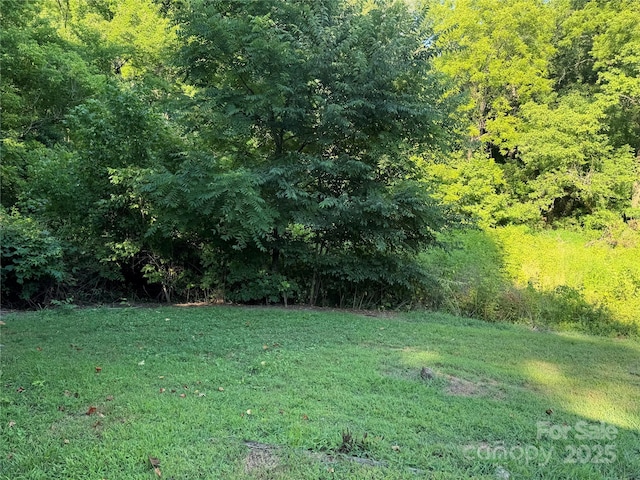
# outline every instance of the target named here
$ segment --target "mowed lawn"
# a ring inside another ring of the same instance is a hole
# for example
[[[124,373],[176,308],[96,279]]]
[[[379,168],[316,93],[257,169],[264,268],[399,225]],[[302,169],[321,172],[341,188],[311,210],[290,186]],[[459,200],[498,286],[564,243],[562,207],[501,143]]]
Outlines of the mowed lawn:
[[[15,313],[3,316],[0,332],[2,376],[0,386],[0,479],[178,479],[352,479],[471,478],[498,479],[640,479],[640,345],[638,341],[532,331],[520,326],[491,324],[432,313],[383,314],[303,309],[219,307],[190,307],[145,308],[123,307]]]

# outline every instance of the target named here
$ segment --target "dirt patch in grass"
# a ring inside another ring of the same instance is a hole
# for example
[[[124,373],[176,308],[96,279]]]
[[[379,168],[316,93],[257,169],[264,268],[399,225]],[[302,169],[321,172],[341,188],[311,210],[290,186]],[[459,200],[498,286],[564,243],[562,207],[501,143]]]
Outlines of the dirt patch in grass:
[[[421,369],[410,368],[404,367],[392,366],[385,369],[382,373],[383,375],[399,379],[413,381],[423,382],[426,384],[430,384],[434,382],[431,382],[426,381],[421,375]],[[436,380],[440,378],[439,376],[435,376],[433,380]]]
[[[250,450],[245,458],[244,465],[244,470],[246,474],[254,474],[275,469],[280,464],[280,460],[275,451],[279,448],[276,446],[254,442],[245,442],[245,444]]]
[[[443,389],[448,395],[466,397],[481,397],[488,396],[498,399],[505,399],[505,393],[501,387],[500,383],[491,379],[479,381],[473,381],[465,379],[452,375],[444,374],[428,369],[431,375],[426,375],[421,373],[421,369],[396,367],[392,367],[385,370],[383,375],[410,381],[419,382],[439,388]]]
[[[448,385],[446,388],[446,392],[451,395],[469,397],[482,395],[487,393],[486,389],[480,384],[479,384],[453,376],[448,376]]]
[[[273,445],[250,441],[244,441],[245,445],[251,450],[246,457],[244,467],[245,474],[250,474],[262,479],[261,475],[274,470],[281,465],[280,459],[276,452],[282,448],[280,445]],[[326,464],[332,464],[340,462],[351,462],[370,467],[388,467],[387,462],[336,452],[326,452],[302,451],[301,453],[309,459]],[[416,469],[408,469],[415,472],[423,472]]]
[[[447,394],[455,396],[469,397],[482,396],[490,396],[497,399],[504,399],[505,395],[499,388],[498,382],[492,380],[484,382],[475,382],[450,375],[446,376],[448,384],[445,390]]]

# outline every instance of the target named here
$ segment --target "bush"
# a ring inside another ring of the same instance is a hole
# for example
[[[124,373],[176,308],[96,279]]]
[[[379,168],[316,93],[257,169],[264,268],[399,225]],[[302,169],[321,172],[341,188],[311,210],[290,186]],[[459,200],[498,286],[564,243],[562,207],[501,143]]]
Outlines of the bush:
[[[3,208],[0,213],[1,238],[0,236],[1,261],[2,303],[7,304],[23,301],[30,303],[41,303],[52,295],[53,287],[65,278],[65,267],[63,259],[63,249],[59,240],[53,236],[35,220],[29,217],[25,217],[15,210],[8,214]]]
[[[451,234],[443,242],[446,248],[430,250],[422,255],[423,266],[439,281],[438,292],[431,291],[430,295],[435,306],[456,315],[492,320],[502,319],[498,310],[498,301],[500,294],[508,288],[509,284],[502,267],[502,252],[487,234],[480,230],[467,230]]]

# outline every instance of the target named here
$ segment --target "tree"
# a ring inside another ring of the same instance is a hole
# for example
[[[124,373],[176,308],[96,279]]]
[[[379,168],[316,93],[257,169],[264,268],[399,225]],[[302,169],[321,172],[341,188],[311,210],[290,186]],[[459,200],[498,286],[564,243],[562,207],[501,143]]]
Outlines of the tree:
[[[640,46],[640,10],[637,2],[612,0],[591,0],[580,2],[555,2],[559,20],[556,38],[556,53],[550,63],[551,78],[558,95],[551,96],[545,105],[530,104],[523,108],[524,123],[520,158],[525,166],[516,182],[529,182],[523,191],[533,203],[538,203],[541,213],[549,220],[567,217],[584,217],[593,226],[604,227],[608,223],[628,214],[635,182],[640,175],[640,161],[633,159],[640,152],[640,115],[638,53]]]
[[[32,159],[40,157],[43,151],[64,140],[66,133],[63,121],[67,111],[100,89],[103,78],[90,68],[75,47],[60,37],[47,18],[38,17],[39,3],[29,2],[3,0],[0,16],[3,49],[0,58],[0,90],[2,110],[2,128],[0,148],[2,159],[2,182],[3,186],[2,205],[11,207],[21,200],[22,190],[28,182],[27,170]]]
[[[430,3],[435,35],[433,42],[444,50],[435,66],[455,79],[455,87],[467,92],[469,101],[463,110],[469,126],[466,165],[459,155],[449,162],[458,171],[468,170],[481,156],[474,149],[491,158],[502,171],[504,183],[499,192],[508,196],[502,211],[496,210],[496,202],[490,203],[491,213],[483,222],[543,223],[549,225],[566,220],[603,228],[607,223],[630,213],[633,185],[639,174],[640,163],[633,160],[633,150],[637,154],[637,77],[638,11],[637,2],[600,0],[580,1],[535,1],[463,0]],[[466,178],[462,175],[452,185],[448,191],[472,188],[478,177]],[[476,207],[484,210],[487,198],[477,200]],[[482,175],[493,167],[487,165],[477,170]]]
[[[333,0],[317,2],[214,2],[193,0],[180,10],[179,29],[182,40],[181,64],[186,77],[198,90],[191,107],[191,123],[203,144],[220,158],[216,161],[230,172],[247,172],[264,203],[265,216],[250,229],[252,242],[224,250],[230,266],[240,263],[235,258],[252,258],[250,269],[227,271],[228,289],[243,289],[271,278],[278,288],[284,284],[300,284],[303,298],[314,303],[323,297],[338,303],[348,297],[355,302],[380,301],[386,288],[408,288],[417,277],[405,267],[413,254],[435,241],[435,232],[446,224],[444,215],[417,180],[417,172],[409,153],[419,148],[434,148],[443,138],[448,110],[442,99],[443,88],[430,69],[429,53],[423,42],[427,35],[418,12],[411,12],[402,2],[350,3]],[[268,296],[256,291],[254,300]],[[225,230],[214,229],[215,234],[225,236]]]
[[[472,148],[481,147],[499,161],[506,156],[512,157],[517,153],[513,137],[519,121],[517,114],[520,106],[526,102],[545,98],[552,90],[552,83],[547,76],[549,60],[554,51],[552,40],[555,24],[555,13],[550,4],[542,0],[518,0],[506,2],[499,0],[448,0],[428,2],[434,30],[433,44],[444,52],[436,60],[436,68],[450,76],[453,81],[452,88],[468,91],[468,102],[462,107],[469,120],[468,133]]]
[[[44,0],[42,12],[55,23],[60,36],[77,45],[86,60],[105,74],[113,75],[129,81],[152,83],[155,88],[168,88],[172,71],[169,68],[170,58],[177,48],[175,31],[167,17],[163,12],[163,7],[152,0]]]
[[[618,216],[629,206],[632,186],[639,173],[633,155],[628,146],[614,148],[604,130],[602,123],[606,117],[605,110],[606,104],[588,99],[577,93],[562,96],[556,104],[541,105],[532,102],[522,107],[523,124],[518,141],[520,167],[511,167],[510,176],[513,187],[518,197],[534,206],[548,223],[572,217],[584,222],[587,216],[592,216],[591,226],[604,227],[613,217]]]
[[[562,11],[557,53],[552,62],[552,70],[557,89],[562,92],[577,90],[596,96],[608,103],[605,121],[609,128],[608,134],[614,146],[630,145],[637,154],[640,150],[640,74],[638,56],[640,49],[640,4],[629,0],[591,0],[579,5],[558,4]]]
[[[2,204],[13,213],[1,219],[17,233],[10,238],[17,252],[29,252],[37,238],[56,243],[65,265],[74,265],[73,272],[48,277],[74,284],[80,290],[83,279],[89,279],[93,286],[105,279],[122,279],[122,265],[150,243],[142,241],[149,220],[140,215],[139,200],[110,178],[116,171],[128,168],[146,168],[162,162],[175,151],[173,140],[167,142],[168,130],[152,103],[159,105],[168,76],[161,78],[162,63],[175,36],[168,27],[168,20],[160,17],[159,8],[150,2],[69,0],[65,1],[42,0],[31,2],[4,0],[0,14],[4,50],[0,56],[2,105]],[[127,69],[116,71],[113,64],[120,58],[127,58]],[[37,294],[37,289],[25,288],[20,295],[26,301],[29,292]],[[19,298],[12,291],[8,298]]]

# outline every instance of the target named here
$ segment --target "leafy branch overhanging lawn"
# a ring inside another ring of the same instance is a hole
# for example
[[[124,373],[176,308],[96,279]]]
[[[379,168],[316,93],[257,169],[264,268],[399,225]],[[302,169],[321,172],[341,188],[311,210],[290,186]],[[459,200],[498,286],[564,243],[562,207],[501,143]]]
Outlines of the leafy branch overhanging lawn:
[[[640,471],[640,346],[637,341],[534,332],[518,326],[489,324],[439,314],[421,313],[375,316],[337,311],[222,307],[190,308],[157,308],[85,309],[68,312],[47,311],[6,315],[1,326],[0,469],[1,479],[88,478],[186,478],[447,478],[530,478],[631,479]],[[555,439],[539,427],[572,427],[565,438]],[[577,428],[594,430],[596,438],[577,438]],[[420,372],[426,366],[436,378]]]

